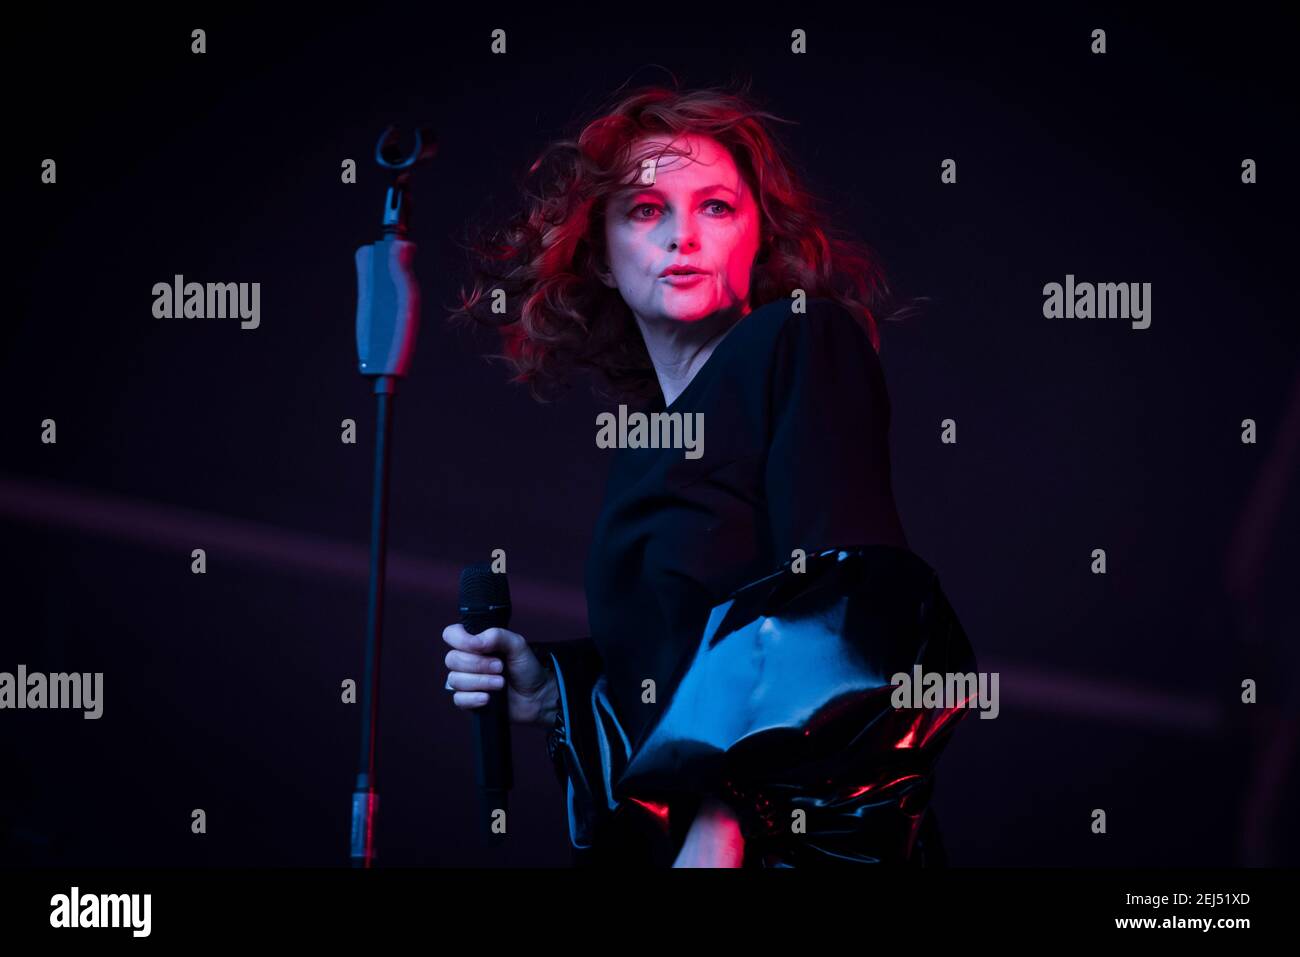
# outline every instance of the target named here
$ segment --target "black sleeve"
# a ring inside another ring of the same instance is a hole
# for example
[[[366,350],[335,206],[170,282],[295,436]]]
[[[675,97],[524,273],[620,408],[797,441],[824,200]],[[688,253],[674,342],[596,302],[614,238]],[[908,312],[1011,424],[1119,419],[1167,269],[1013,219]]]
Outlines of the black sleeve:
[[[724,781],[708,792],[726,802],[737,815],[751,856],[770,868],[854,864],[931,864],[935,858],[926,825],[938,759],[969,709],[967,701],[935,701],[916,706],[909,700],[895,700],[891,675],[914,672],[975,676],[976,660],[967,637],[934,572],[903,549],[868,550],[855,584],[830,592],[847,596],[838,620],[836,602],[797,600],[750,630],[740,647],[756,664],[728,669],[728,681],[709,681],[708,713],[698,712],[697,736],[709,738],[706,725],[724,709],[747,715],[758,705],[784,719],[751,725],[723,749]],[[825,637],[838,631],[841,636],[832,650]],[[821,655],[836,663],[828,668],[816,664]]]
[[[576,702],[586,702],[604,671],[604,662],[593,640],[589,635],[578,639],[562,642],[530,642],[530,646],[543,666],[551,670],[556,676],[560,697],[557,707],[557,723],[548,730],[547,739],[548,756],[561,784],[566,782],[569,771],[565,763],[563,748],[567,741],[578,729],[573,726],[578,723]]]
[[[890,407],[882,367],[865,329],[837,302],[820,299],[810,301],[807,314],[789,316],[777,338],[769,379],[768,408],[770,428],[765,473],[765,490],[776,566],[788,561],[795,547],[810,553],[823,549],[858,544],[888,544],[907,547],[892,493],[889,446]]]

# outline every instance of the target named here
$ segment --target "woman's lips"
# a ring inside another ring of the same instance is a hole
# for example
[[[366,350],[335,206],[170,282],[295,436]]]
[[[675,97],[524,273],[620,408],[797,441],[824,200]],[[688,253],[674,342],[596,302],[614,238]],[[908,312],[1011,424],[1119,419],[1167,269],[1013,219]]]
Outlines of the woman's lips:
[[[677,286],[685,286],[692,285],[706,278],[706,274],[702,272],[693,272],[689,273],[671,273],[662,277],[660,281],[664,281],[670,285]]]

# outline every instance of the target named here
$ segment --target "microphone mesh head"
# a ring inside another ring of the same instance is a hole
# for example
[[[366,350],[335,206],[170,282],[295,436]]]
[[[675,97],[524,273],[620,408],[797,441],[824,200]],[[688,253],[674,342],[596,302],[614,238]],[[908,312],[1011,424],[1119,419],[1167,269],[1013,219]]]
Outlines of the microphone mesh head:
[[[464,568],[461,574],[459,589],[459,605],[463,608],[480,608],[490,606],[510,605],[510,597],[507,574],[492,572],[492,562],[480,562]]]

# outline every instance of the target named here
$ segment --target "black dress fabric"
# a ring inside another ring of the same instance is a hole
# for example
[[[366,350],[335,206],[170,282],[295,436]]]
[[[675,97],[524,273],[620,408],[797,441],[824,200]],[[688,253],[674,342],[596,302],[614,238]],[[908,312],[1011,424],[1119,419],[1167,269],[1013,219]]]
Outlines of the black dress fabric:
[[[661,397],[642,411],[703,415],[703,455],[690,459],[683,448],[625,448],[615,449],[587,563],[586,588],[591,635],[579,641],[537,646],[539,653],[555,651],[574,697],[587,696],[615,714],[632,750],[654,722],[695,653],[712,608],[747,583],[771,574],[790,561],[795,548],[811,554],[847,544],[907,547],[891,489],[889,441],[890,406],[880,361],[864,329],[840,304],[828,299],[808,300],[806,313],[792,312],[793,300],[782,299],[758,307],[730,328],[684,391],[666,408]],[[689,800],[661,810],[678,845],[696,810]],[[578,845],[573,792],[570,786],[570,828]],[[647,864],[672,863],[663,856]]]
[[[791,300],[777,300],[754,310],[732,327],[682,393],[666,410],[661,398],[646,411],[703,415],[703,455],[689,460],[682,449],[626,448],[615,451],[586,567],[586,590],[591,636],[606,665],[612,701],[629,733],[636,736],[656,712],[642,701],[643,681],[653,680],[659,693],[671,687],[678,668],[695,648],[712,607],[741,585],[778,570],[796,547],[812,552],[846,543],[906,545],[892,495],[888,441],[889,403],[880,363],[864,329],[832,300],[810,300],[805,314],[791,313]]]

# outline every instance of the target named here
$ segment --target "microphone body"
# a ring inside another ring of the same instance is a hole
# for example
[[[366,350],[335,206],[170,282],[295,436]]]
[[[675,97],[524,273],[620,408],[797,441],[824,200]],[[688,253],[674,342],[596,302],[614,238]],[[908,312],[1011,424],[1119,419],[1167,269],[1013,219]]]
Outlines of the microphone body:
[[[488,692],[489,703],[472,711],[476,759],[476,779],[480,797],[480,817],[483,833],[490,836],[504,836],[508,803],[508,792],[513,785],[511,732],[508,708],[508,690],[504,688],[497,692]],[[459,608],[461,624],[469,634],[478,634],[492,627],[507,628],[512,615],[507,576],[493,571],[489,561],[465,567],[461,575]]]

